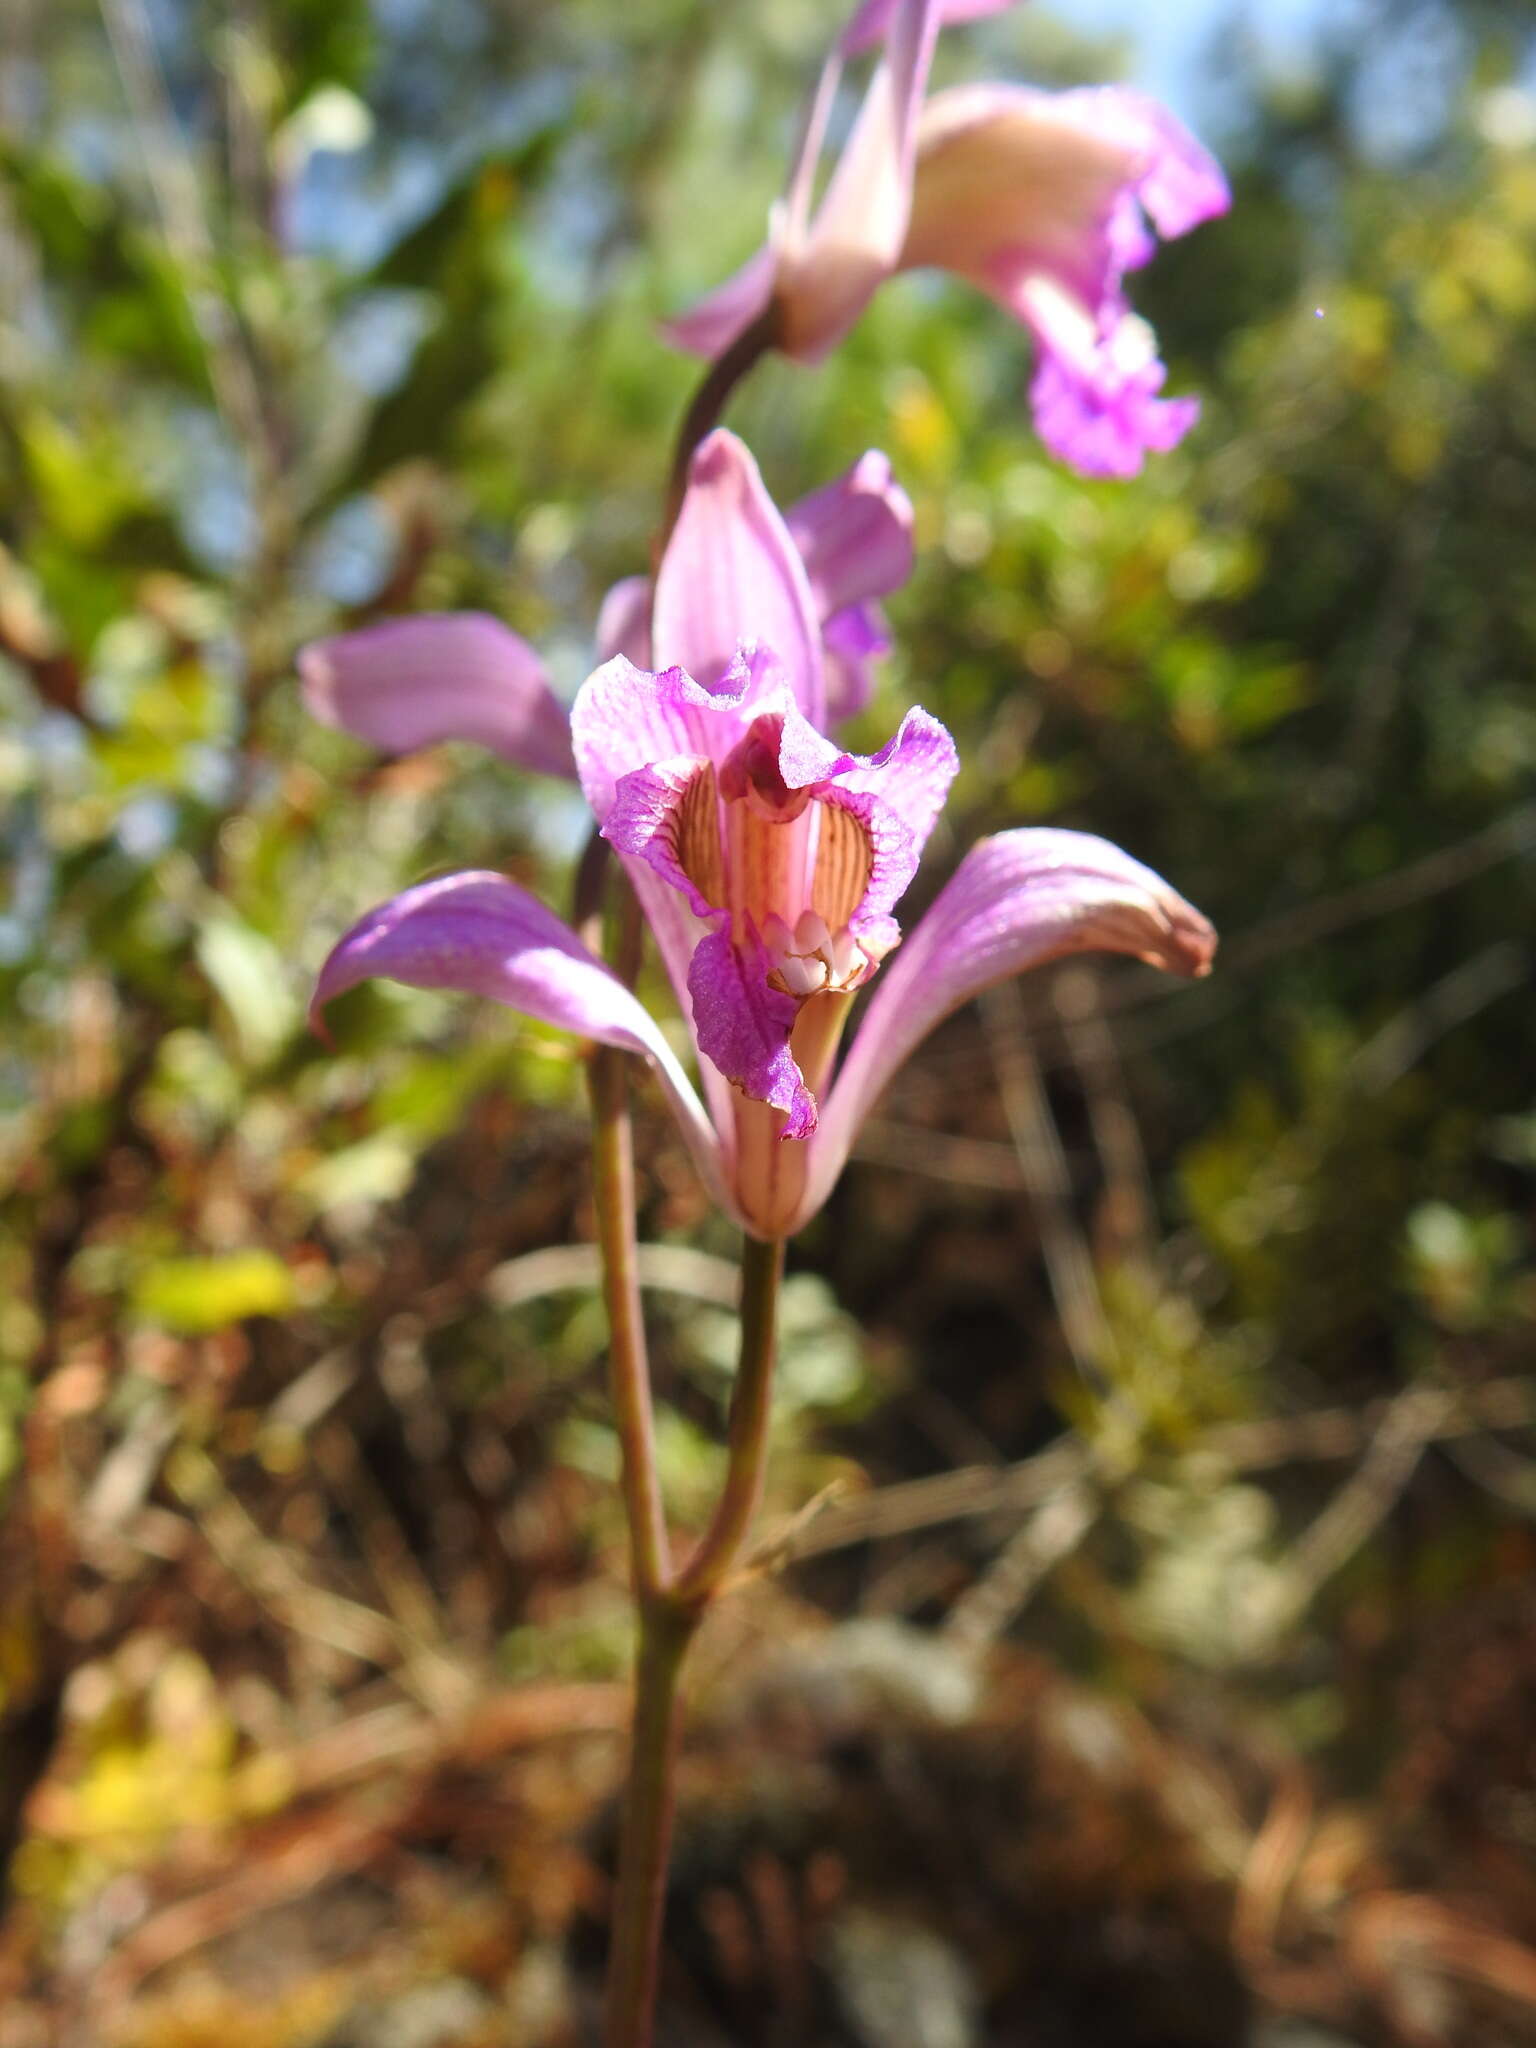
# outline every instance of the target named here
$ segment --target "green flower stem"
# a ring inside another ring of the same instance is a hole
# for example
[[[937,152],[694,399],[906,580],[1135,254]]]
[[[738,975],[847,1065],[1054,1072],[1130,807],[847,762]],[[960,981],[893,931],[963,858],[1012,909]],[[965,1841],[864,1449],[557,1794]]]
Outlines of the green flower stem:
[[[622,1822],[618,1883],[612,1916],[604,2033],[605,2048],[649,2048],[652,2043],[666,1886],[675,1799],[675,1767],[683,1715],[679,1681],[685,1655],[703,1610],[679,1607],[666,1593],[640,1600],[631,1751]]]
[[[749,1237],[743,1247],[740,1361],[730,1419],[727,1477],[713,1519],[688,1566],[669,1582],[648,1591],[636,1570],[639,1631],[631,1755],[622,1829],[618,1887],[613,1913],[604,2048],[651,2048],[660,1942],[675,1793],[675,1766],[681,1723],[680,1678],[689,1643],[738,1555],[760,1496],[767,1457],[778,1295],[784,1260],[784,1242],[762,1243]]]
[[[631,1541],[631,1565],[636,1595],[642,1604],[663,1590],[670,1575],[667,1535],[655,1450],[654,1417],[639,1283],[635,1225],[636,1205],[627,1067],[630,1055],[600,1045],[593,1050],[588,1074],[592,1105],[595,1196],[605,1304],[609,1323],[610,1391],[622,1455],[622,1488]]]
[[[639,1624],[632,1745],[621,1838],[618,1887],[612,1917],[605,2038],[612,2048],[648,2048],[652,2028],[673,1801],[674,1763],[679,1736],[678,1673],[694,1620],[678,1613],[666,1595],[671,1566],[655,1446],[654,1414],[638,1274],[635,1189],[627,1054],[595,1045],[589,1063],[596,1212],[609,1336],[611,1401],[621,1446],[623,1496],[630,1537],[631,1571]],[[577,881],[577,913],[590,943],[600,943],[607,846],[594,836]],[[616,937],[617,972],[631,984],[638,964],[638,905],[627,890]]]
[[[748,1236],[743,1245],[740,1355],[729,1423],[729,1462],[726,1480],[711,1523],[696,1550],[672,1583],[671,1596],[683,1604],[705,1603],[717,1589],[737,1557],[760,1498],[767,1458],[778,1301],[785,1251],[783,1239],[765,1242]]]

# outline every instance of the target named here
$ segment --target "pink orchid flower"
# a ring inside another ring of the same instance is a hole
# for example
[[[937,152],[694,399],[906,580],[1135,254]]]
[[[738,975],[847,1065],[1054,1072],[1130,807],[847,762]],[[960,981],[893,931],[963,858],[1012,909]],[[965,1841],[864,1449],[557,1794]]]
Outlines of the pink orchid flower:
[[[1144,94],[1114,86],[1050,92],[1012,84],[970,84],[924,97],[936,37],[942,24],[992,12],[1011,0],[866,0],[826,63],[785,197],[773,210],[768,243],[735,276],[666,329],[676,345],[715,358],[773,306],[778,347],[801,362],[818,361],[850,329],[882,281],[901,270],[937,266],[970,280],[1029,328],[1037,350],[1031,397],[1038,432],[1051,451],[1089,476],[1137,474],[1147,451],[1171,449],[1198,417],[1198,400],[1159,398],[1166,374],[1151,329],[1131,311],[1122,289],[1125,273],[1150,261],[1154,233],[1173,238],[1227,209],[1231,197],[1219,166],[1173,116]],[[844,60],[875,47],[881,51],[860,111],[818,206],[813,208],[816,172]]]
[[[656,576],[651,631],[658,670],[614,654],[580,689],[565,736],[584,792],[632,882],[692,1036],[702,1100],[655,1017],[555,913],[502,875],[481,871],[429,880],[369,913],[334,949],[320,973],[312,1012],[369,976],[485,995],[536,1019],[645,1056],[658,1076],[707,1185],[743,1228],[764,1239],[792,1234],[825,1202],[864,1119],[904,1060],[942,1019],[988,984],[1070,951],[1095,948],[1130,954],[1181,974],[1206,973],[1215,942],[1209,923],[1153,873],[1105,841],[1073,831],[1025,828],[981,840],[904,942],[894,916],[958,766],[952,740],[935,718],[915,708],[875,755],[854,756],[828,737],[822,620],[808,563],[742,443],[718,430],[697,450],[683,507]],[[561,767],[561,714],[529,648],[491,620],[419,619],[318,644],[303,660],[311,701],[324,716],[392,746],[457,735],[481,740],[526,767]],[[835,496],[818,507],[823,542],[856,545],[856,524]],[[842,1065],[837,1052],[856,995],[880,977]]]

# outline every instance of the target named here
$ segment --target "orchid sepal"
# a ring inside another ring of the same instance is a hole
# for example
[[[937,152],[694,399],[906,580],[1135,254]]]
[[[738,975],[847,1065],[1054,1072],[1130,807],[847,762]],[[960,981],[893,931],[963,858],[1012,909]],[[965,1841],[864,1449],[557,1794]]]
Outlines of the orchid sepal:
[[[1125,954],[1187,978],[1209,974],[1217,939],[1209,921],[1153,871],[1101,837],[1057,828],[1022,828],[985,838],[973,847],[882,974],[823,1106],[810,1148],[804,1190],[785,1227],[797,1230],[819,1209],[832,1190],[864,1121],[907,1058],[938,1024],[989,985],[1073,952],[1096,950]]]
[[[415,613],[313,641],[299,653],[298,666],[306,709],[321,722],[347,731],[389,754],[401,754],[448,740],[473,741],[523,769],[568,779],[574,775],[566,709],[553,694],[542,660],[525,640],[488,613]]]
[[[664,666],[680,665],[707,688],[715,686],[735,658],[746,621],[783,664],[801,710],[817,726],[825,717],[825,686],[818,617],[805,564],[745,445],[733,434],[719,428],[706,437],[691,457],[687,491],[656,576],[651,627],[653,657]]]
[[[334,946],[319,973],[310,1008],[311,1025],[319,1031],[324,1010],[335,998],[366,979],[382,976],[416,988],[450,990],[489,998],[543,1023],[644,1057],[657,1074],[697,1166],[715,1198],[734,1208],[722,1172],[721,1142],[659,1025],[638,999],[554,912],[508,878],[492,871],[467,871],[428,881],[406,890],[368,913]]]

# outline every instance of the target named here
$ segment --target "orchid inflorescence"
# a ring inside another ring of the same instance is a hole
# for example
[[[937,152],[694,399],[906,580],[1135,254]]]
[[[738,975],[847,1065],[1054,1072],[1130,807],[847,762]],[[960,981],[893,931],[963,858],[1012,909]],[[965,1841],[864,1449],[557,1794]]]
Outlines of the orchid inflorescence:
[[[980,839],[907,934],[896,917],[959,765],[953,739],[935,716],[913,707],[873,755],[848,752],[835,731],[868,704],[888,634],[879,606],[912,570],[912,508],[880,453],[781,512],[742,441],[713,423],[732,383],[770,348],[807,363],[827,354],[896,271],[934,264],[970,278],[1021,320],[1035,339],[1034,418],[1047,448],[1089,475],[1127,475],[1189,430],[1198,401],[1158,396],[1165,375],[1150,331],[1125,304],[1123,278],[1153,253],[1151,228],[1175,236],[1228,204],[1220,169],[1170,115],[1140,95],[1109,86],[1054,94],[998,83],[924,94],[942,23],[994,12],[1008,0],[865,0],[825,64],[795,163],[762,251],[668,332],[715,363],[675,461],[655,572],[616,585],[596,620],[597,666],[566,711],[531,646],[490,615],[468,613],[400,618],[314,643],[299,660],[309,710],[388,752],[471,739],[522,770],[575,779],[628,881],[688,1029],[696,1082],[658,1019],[577,927],[502,874],[483,869],[424,881],[369,913],[334,947],[319,976],[313,1012],[369,976],[477,994],[651,1065],[713,1199],[746,1232],[742,1364],[722,1506],[693,1559],[673,1569],[655,1479],[644,1351],[624,1302],[634,1203],[613,1145],[623,1117],[622,1063],[594,1056],[599,1202],[641,1629],[636,1728],[609,1998],[609,2048],[648,2041],[681,1652],[744,1535],[761,1477],[781,1245],[826,1202],[865,1118],[916,1046],[955,1009],[990,984],[1074,950],[1117,951],[1188,976],[1209,971],[1212,927],[1165,882],[1108,841],[1075,831],[1026,827]],[[818,204],[815,177],[843,66],[869,51],[875,59],[863,102]]]

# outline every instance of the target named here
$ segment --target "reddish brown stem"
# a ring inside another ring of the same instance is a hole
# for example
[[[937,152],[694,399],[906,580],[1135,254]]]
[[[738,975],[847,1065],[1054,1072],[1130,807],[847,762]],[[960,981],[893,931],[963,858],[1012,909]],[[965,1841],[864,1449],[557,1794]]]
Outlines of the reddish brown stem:
[[[605,1304],[609,1319],[610,1389],[622,1455],[622,1483],[632,1551],[631,1564],[637,1599],[643,1602],[663,1589],[671,1570],[655,1451],[653,1411],[639,1283],[635,1228],[635,1193],[626,1054],[601,1046],[594,1048],[590,1064],[596,1206]]]
[[[691,461],[696,448],[719,422],[729,397],[748,372],[775,346],[779,335],[779,313],[776,303],[771,302],[712,365],[694,394],[676,437],[661,522],[653,548],[653,560],[658,567],[686,496]]]
[[[765,1242],[748,1237],[743,1244],[740,1354],[729,1424],[729,1461],[726,1481],[709,1527],[694,1553],[672,1583],[672,1597],[683,1603],[703,1603],[716,1591],[738,1555],[761,1496],[767,1458],[778,1301],[785,1249],[783,1240]]]
[[[618,1887],[614,1904],[605,2011],[604,2048],[650,2048],[653,2037],[661,1939],[675,1797],[675,1767],[681,1732],[682,1704],[679,1683],[684,1657],[702,1611],[681,1609],[665,1593],[658,1599],[640,1600],[631,1753],[622,1824]]]

